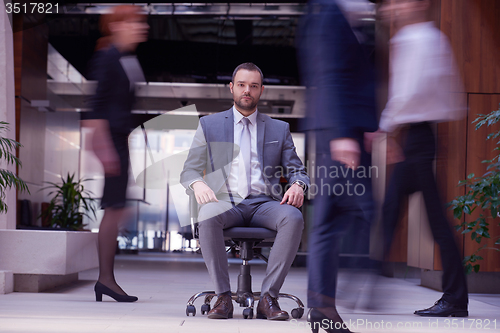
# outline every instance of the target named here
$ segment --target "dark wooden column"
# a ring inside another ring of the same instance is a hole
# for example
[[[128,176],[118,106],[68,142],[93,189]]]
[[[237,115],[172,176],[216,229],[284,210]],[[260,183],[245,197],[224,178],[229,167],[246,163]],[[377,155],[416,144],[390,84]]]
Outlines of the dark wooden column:
[[[439,125],[439,155],[445,162],[438,165],[438,177],[443,195],[447,201],[452,200],[455,196],[465,194],[465,188],[456,186],[459,180],[465,179],[468,174],[482,175],[486,172],[486,168],[482,161],[494,156],[494,141],[486,141],[487,133],[492,132],[493,128],[481,128],[477,132],[471,122],[480,114],[487,114],[494,110],[498,110],[500,101],[500,62],[500,36],[498,32],[500,28],[500,2],[495,0],[441,0],[441,29],[450,39],[454,51],[458,66],[464,78],[464,85],[463,90],[457,92],[467,97],[468,115],[464,121]],[[482,272],[500,272],[500,252],[483,250],[480,255],[485,259],[480,262]],[[470,239],[470,235],[458,236],[465,255],[470,255],[478,248],[478,244]],[[490,220],[490,235],[499,235],[498,220]],[[448,216],[454,225],[459,223],[450,212]],[[440,270],[440,264],[437,259],[435,268]],[[471,220],[476,218],[468,216],[466,220]]]
[[[23,145],[18,154],[24,166],[19,171],[19,176],[29,184],[32,194],[35,195],[44,178],[45,122],[45,114],[40,112],[35,108],[31,107],[31,100],[45,100],[47,96],[47,65],[48,29],[44,23],[44,16],[23,14],[13,16],[14,36],[14,54],[16,109],[16,140]],[[18,197],[22,199],[28,195],[23,194]],[[19,214],[18,210],[17,219],[19,224]]]

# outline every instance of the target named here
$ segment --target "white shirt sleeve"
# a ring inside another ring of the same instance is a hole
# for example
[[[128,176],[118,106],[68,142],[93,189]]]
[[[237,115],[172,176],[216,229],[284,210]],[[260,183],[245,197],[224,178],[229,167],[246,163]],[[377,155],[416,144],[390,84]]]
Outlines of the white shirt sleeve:
[[[428,22],[411,26],[406,26],[400,36],[393,41],[393,47],[391,51],[389,94],[389,99],[385,109],[382,113],[379,128],[384,131],[391,132],[403,124],[428,121],[435,122],[460,119],[464,114],[465,106],[460,103],[451,103],[453,97],[450,93],[461,86],[461,81],[453,59],[451,47],[445,35]]]

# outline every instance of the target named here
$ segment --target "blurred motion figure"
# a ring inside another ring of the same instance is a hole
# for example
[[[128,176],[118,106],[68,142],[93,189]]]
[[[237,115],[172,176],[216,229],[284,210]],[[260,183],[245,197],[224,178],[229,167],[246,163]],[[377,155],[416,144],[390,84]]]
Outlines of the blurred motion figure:
[[[430,5],[428,0],[403,0],[399,1],[385,1],[380,10],[383,21],[388,22],[391,16],[398,30],[391,40],[389,92],[389,99],[381,116],[378,133],[389,133],[387,163],[396,163],[388,185],[383,207],[384,239],[385,254],[389,251],[403,201],[410,194],[418,191],[422,192],[432,234],[440,249],[443,268],[442,287],[445,294],[433,306],[427,309],[415,311],[416,315],[445,317],[449,316],[462,317],[468,316],[468,296],[466,280],[460,255],[438,194],[438,190],[433,170],[433,162],[435,155],[435,136],[430,123],[460,119],[464,115],[465,107],[456,103],[451,104],[453,86],[461,82],[454,65],[451,47],[445,35],[427,18]],[[405,139],[402,151],[390,136],[401,131]],[[376,133],[366,135],[368,146]]]
[[[371,5],[366,1],[313,0],[309,2],[307,15],[302,20],[298,36],[299,64],[303,82],[307,87],[307,115],[306,126],[315,136],[317,159],[316,185],[320,188],[315,203],[313,226],[309,237],[308,276],[308,305],[310,310],[307,318],[314,333],[320,328],[330,332],[350,332],[340,317],[336,309],[336,293],[340,243],[347,227],[353,224],[363,214],[359,195],[349,195],[349,187],[360,183],[356,176],[356,170],[360,163],[363,136],[365,132],[373,132],[377,127],[376,114],[374,70],[365,49],[360,43],[360,36],[353,28],[359,9]],[[333,176],[328,172],[320,172],[320,166],[330,170],[342,170]],[[333,323],[325,327],[324,322]]]
[[[91,77],[99,82],[92,103],[93,110],[82,122],[82,126],[93,128],[92,147],[95,154],[102,163],[105,175],[105,182],[101,206],[105,212],[100,225],[98,239],[99,277],[95,287],[96,301],[102,301],[102,294],[108,295],[119,302],[134,302],[138,298],[134,296],[128,296],[117,283],[114,276],[114,259],[116,248],[119,225],[127,216],[126,202],[129,162],[128,137],[131,127],[131,112],[135,97],[135,82],[145,81],[143,73],[137,58],[133,54],[139,43],[146,41],[149,27],[146,22],[146,16],[141,13],[139,8],[131,5],[124,5],[113,8],[113,12],[102,16],[100,23],[101,32],[103,36],[97,43],[96,52],[91,63]]]

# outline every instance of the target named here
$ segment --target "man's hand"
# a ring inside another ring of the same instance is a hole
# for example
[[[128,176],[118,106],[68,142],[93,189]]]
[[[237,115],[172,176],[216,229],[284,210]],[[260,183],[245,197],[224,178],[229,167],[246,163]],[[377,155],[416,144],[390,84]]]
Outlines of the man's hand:
[[[302,188],[302,187],[297,184],[293,184],[285,193],[282,200],[279,204],[283,204],[286,203],[293,206],[299,209],[302,205],[304,200],[304,192]]]
[[[391,164],[398,163],[404,161],[404,155],[401,148],[392,135],[387,134],[387,139],[386,143],[387,151],[387,156],[386,158],[387,164]],[[364,134],[364,140],[365,148],[367,152],[371,153],[373,145],[373,141],[377,138],[387,133],[379,130],[378,131],[369,133],[368,132]]]
[[[365,150],[369,153],[371,153],[372,152],[373,142],[376,138],[384,134],[384,132],[378,130],[375,132],[365,132],[364,135],[364,142]]]
[[[198,182],[193,183],[191,187],[193,188],[196,199],[199,205],[205,204],[211,202],[218,202],[214,192],[213,191],[208,185],[201,181],[196,181]]]
[[[405,158],[401,148],[394,138],[389,136],[388,135],[387,142],[387,164],[393,164],[401,162],[403,162]]]
[[[351,138],[338,138],[330,141],[330,148],[331,156],[332,160],[342,162],[346,167],[355,169],[359,166],[360,160],[360,149],[359,145],[357,141]]]

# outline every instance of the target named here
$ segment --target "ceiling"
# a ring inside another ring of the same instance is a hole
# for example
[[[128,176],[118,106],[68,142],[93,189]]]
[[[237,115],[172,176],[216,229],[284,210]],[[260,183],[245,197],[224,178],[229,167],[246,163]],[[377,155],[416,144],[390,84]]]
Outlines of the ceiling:
[[[223,83],[228,82],[234,68],[240,63],[250,61],[256,63],[264,72],[267,84],[298,85],[299,79],[295,51],[295,33],[299,19],[305,8],[303,4],[278,4],[270,5],[227,3],[229,4],[153,4],[141,6],[148,13],[149,39],[138,47],[137,54],[148,82],[170,82]],[[94,51],[96,41],[100,36],[98,25],[100,14],[108,12],[112,6],[101,4],[78,4],[61,7],[65,14],[49,15],[47,21],[49,28],[49,41],[53,47],[77,69],[86,78],[88,63]]]
[[[200,115],[228,109],[233,102],[227,86],[235,67],[244,62],[255,62],[264,72],[266,89],[259,105],[260,111],[284,118],[299,118],[305,115],[305,90],[301,86],[296,56],[295,36],[300,19],[306,8],[304,3],[289,1],[282,3],[278,1],[272,4],[254,2],[250,3],[160,3],[137,4],[148,14],[149,40],[138,47],[137,54],[147,81],[139,89],[135,113],[155,114],[173,110],[186,105],[196,104]],[[88,111],[88,100],[95,88],[95,82],[88,82],[88,64],[94,52],[96,42],[101,36],[98,28],[100,15],[109,12],[117,3],[66,3],[60,7],[60,13],[46,16],[49,34],[48,94],[49,106],[41,109],[52,111]]]

